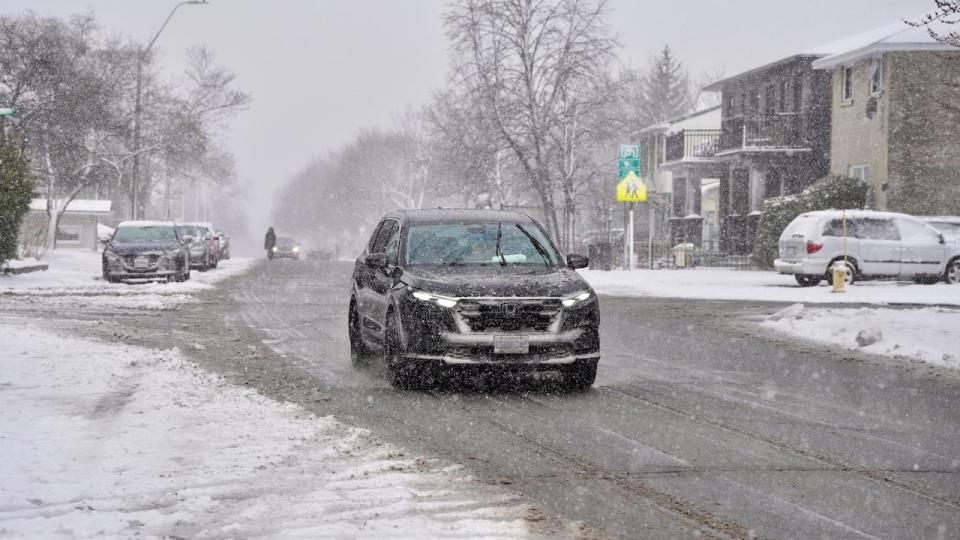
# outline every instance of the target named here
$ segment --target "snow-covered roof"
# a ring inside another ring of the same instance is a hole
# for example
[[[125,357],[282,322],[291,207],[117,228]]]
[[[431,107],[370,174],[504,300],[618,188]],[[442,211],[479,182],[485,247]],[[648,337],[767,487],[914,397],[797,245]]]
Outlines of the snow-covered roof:
[[[714,82],[704,87],[702,91],[713,92],[717,92],[722,91],[723,87],[728,83],[738,79],[774,68],[779,66],[788,64],[798,59],[813,59],[818,57],[818,54],[806,53],[802,53],[779,59],[760,66]]]
[[[910,218],[915,218],[907,214],[892,212],[853,209],[851,210],[846,210],[846,214],[847,218],[893,218],[897,217],[901,218],[905,217]],[[832,209],[830,210],[822,210],[807,212],[800,215],[815,217],[832,217],[841,215],[842,210],[838,209]]]
[[[106,214],[112,211],[112,200],[99,200],[73,199],[67,206],[65,213],[83,213]],[[36,198],[31,200],[30,205],[30,210],[41,211],[46,211],[47,207],[47,200],[43,198]],[[62,200],[56,200],[55,205],[59,206]]]
[[[124,221],[118,224],[116,228],[133,227],[145,227],[168,226],[172,227],[176,225],[172,221],[168,221],[137,220],[139,221]]]
[[[900,51],[938,51],[949,50],[960,52],[957,48],[937,41],[930,35],[926,26],[914,27],[901,21],[848,37],[819,47],[808,53],[821,57],[813,62],[814,69],[830,69],[838,65],[855,61],[885,52]],[[929,28],[939,34],[948,34],[952,27],[941,20],[930,23]],[[920,20],[920,16],[909,20]]]

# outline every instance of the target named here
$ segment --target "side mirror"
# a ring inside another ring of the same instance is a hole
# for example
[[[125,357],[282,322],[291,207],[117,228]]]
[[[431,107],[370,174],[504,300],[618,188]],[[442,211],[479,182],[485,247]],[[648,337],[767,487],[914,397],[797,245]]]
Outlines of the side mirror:
[[[578,269],[587,268],[589,265],[589,257],[577,254],[569,254],[567,257],[567,266],[573,269]]]
[[[364,263],[367,267],[375,269],[386,269],[388,265],[387,256],[385,253],[372,253],[365,256]]]
[[[940,232],[939,237],[939,242],[940,244],[944,244],[946,243],[944,234]]]
[[[99,241],[99,243],[105,246],[109,245],[111,243],[112,239],[110,238],[100,238]]]
[[[195,238],[191,235],[186,235],[182,237],[183,244],[184,243],[190,243],[194,242]]]

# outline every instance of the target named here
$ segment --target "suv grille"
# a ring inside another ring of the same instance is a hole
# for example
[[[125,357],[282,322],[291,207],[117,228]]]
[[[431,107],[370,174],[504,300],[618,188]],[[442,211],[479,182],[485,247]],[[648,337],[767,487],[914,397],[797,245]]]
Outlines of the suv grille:
[[[458,306],[458,313],[472,332],[487,332],[506,331],[547,332],[556,320],[561,311],[560,299],[462,299]]]
[[[147,255],[127,255],[123,257],[124,262],[129,266],[134,267],[135,261],[138,257],[142,257],[147,260],[149,265],[156,265],[160,257],[158,254],[151,254]]]

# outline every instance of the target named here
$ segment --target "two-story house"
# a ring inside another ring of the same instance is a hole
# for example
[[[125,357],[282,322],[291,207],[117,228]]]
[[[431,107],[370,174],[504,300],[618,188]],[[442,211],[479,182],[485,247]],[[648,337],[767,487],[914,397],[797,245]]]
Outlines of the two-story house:
[[[832,75],[832,105],[830,172],[862,178],[871,188],[868,203],[875,209],[921,214],[960,214],[960,49],[935,41],[924,28],[897,23],[852,37],[824,48],[833,53],[813,61],[813,68]],[[933,30],[946,34],[951,29],[942,23],[934,23]]]
[[[830,116],[830,76],[822,70],[813,70],[812,62],[825,54],[821,50],[789,57],[713,83],[704,90],[722,92],[722,115],[719,148],[714,157],[726,164],[719,173],[719,206],[720,250],[735,253],[750,253],[763,201],[770,197],[795,194],[826,174],[829,169]]]

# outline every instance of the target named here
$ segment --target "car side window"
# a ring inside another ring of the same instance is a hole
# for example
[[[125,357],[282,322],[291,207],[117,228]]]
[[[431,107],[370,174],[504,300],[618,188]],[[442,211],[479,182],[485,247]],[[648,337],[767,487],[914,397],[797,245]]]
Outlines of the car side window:
[[[861,238],[877,240],[900,240],[900,235],[896,227],[891,219],[871,218],[865,218],[859,221],[858,226]]]
[[[832,219],[824,225],[823,236],[836,237],[842,237],[844,232],[843,219]],[[846,234],[848,238],[858,238],[858,221],[850,219],[847,219],[846,228]]]
[[[389,235],[384,248],[384,252],[387,256],[387,262],[391,265],[397,265],[398,263],[399,244],[400,228],[396,221],[390,221]]]
[[[928,245],[929,244],[939,244],[940,240],[940,234],[928,226],[922,223],[910,220],[902,219],[897,219],[896,224],[899,229],[901,238],[906,242],[916,244]]]
[[[390,219],[383,222],[378,231],[375,240],[370,249],[370,253],[381,253],[385,252],[388,241],[394,231],[398,229],[397,221]]]
[[[383,220],[376,228],[369,241],[367,249],[368,253],[377,253],[376,247],[378,244],[378,240],[387,224],[387,222]]]

